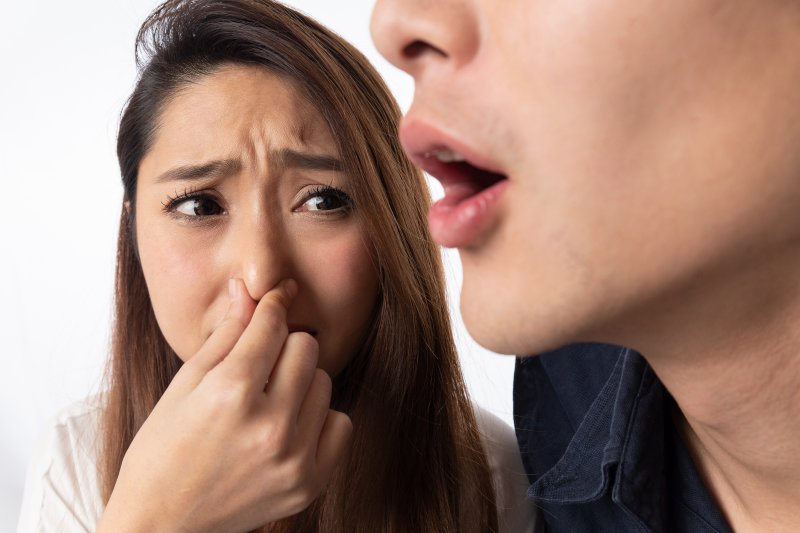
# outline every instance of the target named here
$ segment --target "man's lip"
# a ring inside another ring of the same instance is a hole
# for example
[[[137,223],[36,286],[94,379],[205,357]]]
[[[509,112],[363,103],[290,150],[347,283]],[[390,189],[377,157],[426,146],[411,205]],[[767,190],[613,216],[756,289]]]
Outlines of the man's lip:
[[[444,188],[445,196],[432,206],[428,215],[429,228],[434,241],[444,246],[454,248],[466,248],[475,247],[497,219],[499,202],[510,183],[507,177],[498,166],[462,142],[421,121],[410,119],[401,126],[400,135],[401,141],[413,162],[439,181]],[[449,150],[463,157],[463,161],[444,162],[435,152]]]
[[[316,337],[318,333],[316,329],[311,327],[299,324],[288,324],[288,329],[289,333],[304,332],[309,334],[314,337]]]
[[[481,238],[497,219],[498,211],[498,205],[509,185],[509,180],[503,179],[475,194],[465,193],[464,199],[459,199],[459,192],[448,195],[434,204],[429,210],[428,219],[429,230],[434,241],[445,247],[462,249],[473,248],[479,244]]]
[[[491,173],[506,175],[499,165],[464,142],[452,136],[445,133],[440,129],[420,120],[407,117],[402,123],[399,132],[401,143],[409,156],[415,164],[438,179],[439,161],[437,157],[431,157],[437,150],[451,150],[463,156],[468,164]]]

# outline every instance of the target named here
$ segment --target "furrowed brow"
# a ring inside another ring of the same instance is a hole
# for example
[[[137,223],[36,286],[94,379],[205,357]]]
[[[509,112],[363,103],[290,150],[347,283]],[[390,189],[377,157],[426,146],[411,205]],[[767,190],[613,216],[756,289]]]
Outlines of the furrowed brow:
[[[328,171],[341,171],[343,167],[341,160],[334,156],[314,154],[287,149],[283,149],[274,153],[273,158],[277,165],[284,167],[297,168],[309,170]]]
[[[173,168],[164,172],[157,178],[156,182],[161,183],[173,181],[189,181],[212,177],[223,177],[236,172],[241,169],[241,165],[240,161],[232,159],[217,160],[197,165],[185,165]]]

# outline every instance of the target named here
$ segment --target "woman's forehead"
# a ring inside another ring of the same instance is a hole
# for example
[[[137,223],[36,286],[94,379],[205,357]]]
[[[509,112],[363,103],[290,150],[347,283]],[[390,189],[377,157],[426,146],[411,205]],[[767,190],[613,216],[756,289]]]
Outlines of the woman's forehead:
[[[342,167],[336,144],[322,115],[301,94],[293,83],[260,67],[226,67],[186,85],[169,100],[160,114],[153,143],[140,165],[140,178],[159,181],[159,177],[175,169],[204,168],[212,162],[235,162],[238,167],[248,162],[260,166],[296,166],[337,171]]]
[[[317,108],[309,102],[299,84],[292,80],[256,66],[226,65],[215,71],[181,87],[165,105],[159,116],[155,142],[166,140],[173,144],[202,144],[206,141],[212,144],[219,142],[218,136],[238,138],[242,143],[259,139],[267,144],[280,143],[280,147],[331,152],[336,145],[324,118]]]

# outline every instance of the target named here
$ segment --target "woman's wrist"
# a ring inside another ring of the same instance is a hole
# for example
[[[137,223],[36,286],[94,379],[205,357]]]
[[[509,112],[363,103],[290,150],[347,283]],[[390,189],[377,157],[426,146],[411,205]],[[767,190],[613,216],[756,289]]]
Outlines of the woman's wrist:
[[[113,493],[99,522],[96,533],[152,533],[167,532],[174,533],[180,530],[165,516],[160,516],[160,513],[148,512],[145,505],[133,498],[128,498],[124,505]]]

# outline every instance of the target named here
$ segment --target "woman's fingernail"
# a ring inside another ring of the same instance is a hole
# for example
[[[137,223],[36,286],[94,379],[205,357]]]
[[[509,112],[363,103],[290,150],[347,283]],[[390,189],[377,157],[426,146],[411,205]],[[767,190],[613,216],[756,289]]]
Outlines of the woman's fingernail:
[[[286,291],[290,298],[293,298],[297,294],[298,288],[297,284],[294,280],[289,278],[290,279],[285,279],[282,283],[285,291]]]
[[[238,293],[237,282],[236,278],[229,278],[228,287],[230,301],[236,301]]]

